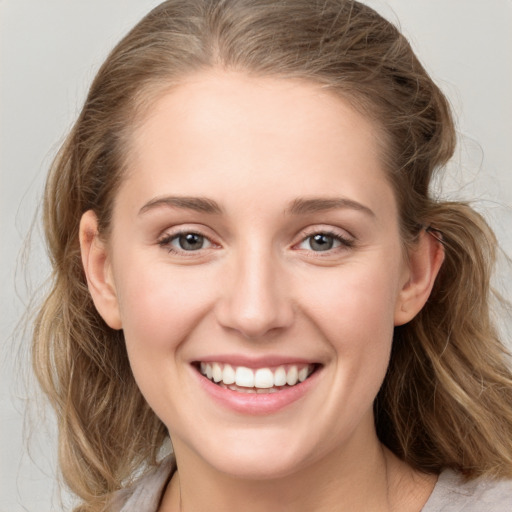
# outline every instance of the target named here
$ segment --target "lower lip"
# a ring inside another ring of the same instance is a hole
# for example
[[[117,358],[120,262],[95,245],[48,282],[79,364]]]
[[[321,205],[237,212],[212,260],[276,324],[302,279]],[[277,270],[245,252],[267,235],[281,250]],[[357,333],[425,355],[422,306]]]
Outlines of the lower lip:
[[[194,369],[193,370],[201,386],[210,397],[222,406],[239,413],[251,415],[259,415],[272,414],[280,411],[303,397],[316,383],[320,370],[318,369],[313,373],[303,382],[291,387],[284,388],[278,392],[270,393],[247,393],[239,392],[224,388],[214,383]]]

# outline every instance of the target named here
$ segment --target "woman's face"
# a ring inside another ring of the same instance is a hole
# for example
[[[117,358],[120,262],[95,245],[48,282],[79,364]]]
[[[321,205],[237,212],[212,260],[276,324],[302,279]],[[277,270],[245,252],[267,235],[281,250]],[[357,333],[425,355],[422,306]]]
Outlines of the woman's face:
[[[410,277],[400,240],[395,197],[382,169],[377,128],[337,97],[309,83],[214,71],[196,75],[157,101],[133,137],[127,175],[116,198],[105,269],[115,297],[112,326],[122,328],[134,376],[147,401],[169,429],[178,459],[187,457],[222,472],[256,478],[284,476],[334,454],[363,452],[376,443],[372,406],[387,369],[394,325],[401,321],[402,292]]]

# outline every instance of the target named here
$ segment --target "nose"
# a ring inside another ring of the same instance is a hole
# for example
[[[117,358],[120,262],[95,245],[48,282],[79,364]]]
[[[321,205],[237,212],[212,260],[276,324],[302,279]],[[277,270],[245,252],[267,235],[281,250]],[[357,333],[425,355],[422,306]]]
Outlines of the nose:
[[[287,292],[286,280],[278,264],[277,257],[273,257],[270,250],[266,251],[252,247],[240,252],[234,257],[226,271],[230,273],[222,279],[226,286],[220,291],[221,299],[217,302],[216,317],[220,325],[227,329],[236,331],[246,339],[254,340],[263,339],[287,328],[292,324],[294,316],[294,310],[292,302]]]

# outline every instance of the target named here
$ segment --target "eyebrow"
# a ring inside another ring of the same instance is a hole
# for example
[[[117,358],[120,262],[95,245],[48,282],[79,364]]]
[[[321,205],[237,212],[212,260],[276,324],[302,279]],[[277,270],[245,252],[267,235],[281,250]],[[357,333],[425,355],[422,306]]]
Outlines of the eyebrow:
[[[356,201],[346,198],[296,198],[285,212],[286,214],[299,215],[308,214],[330,210],[339,209],[350,209],[360,211],[372,217],[376,216],[372,210],[366,206]]]
[[[288,215],[302,215],[337,209],[351,209],[363,212],[375,218],[375,213],[368,207],[356,201],[345,198],[296,198],[284,212]],[[140,209],[139,215],[155,209],[164,207],[193,210],[201,213],[214,214],[222,214],[223,210],[217,202],[211,199],[199,197],[177,196],[168,196],[152,199]]]
[[[210,199],[198,197],[176,196],[168,196],[157,198],[151,200],[142,207],[139,212],[139,215],[158,208],[164,207],[186,209],[196,211],[201,213],[216,214],[221,214],[222,210],[218,203]]]

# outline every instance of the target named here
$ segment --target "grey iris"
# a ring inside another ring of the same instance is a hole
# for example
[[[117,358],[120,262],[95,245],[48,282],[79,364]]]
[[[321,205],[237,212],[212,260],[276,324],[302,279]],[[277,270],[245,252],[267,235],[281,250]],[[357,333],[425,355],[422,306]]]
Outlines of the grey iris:
[[[184,250],[190,251],[197,250],[202,248],[204,243],[204,237],[200,235],[193,233],[189,233],[182,235],[180,235],[178,240],[180,248]]]
[[[323,251],[330,250],[334,244],[334,240],[332,236],[320,233],[315,235],[310,238],[310,247],[315,251]]]

